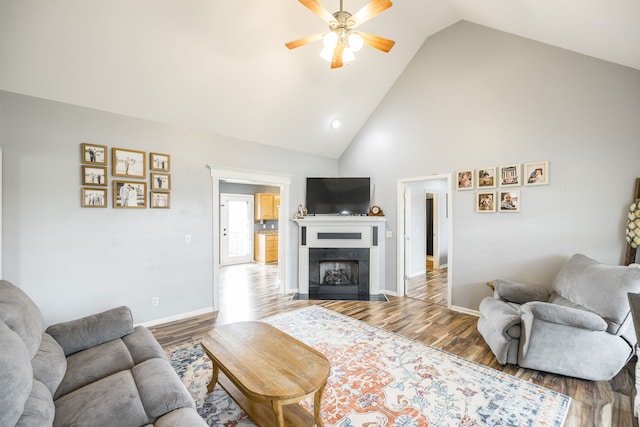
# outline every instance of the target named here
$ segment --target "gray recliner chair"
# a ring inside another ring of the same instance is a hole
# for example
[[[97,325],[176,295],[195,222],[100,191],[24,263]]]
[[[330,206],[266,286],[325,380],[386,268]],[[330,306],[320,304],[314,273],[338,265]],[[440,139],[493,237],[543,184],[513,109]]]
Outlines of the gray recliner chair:
[[[481,300],[478,328],[500,364],[516,364],[522,367],[590,380],[609,380],[621,370],[634,354],[637,340],[630,311],[627,293],[640,293],[640,265],[614,266],[602,264],[582,254],[576,254],[569,259],[555,278],[550,289],[530,284],[498,279],[494,281],[494,295]]]

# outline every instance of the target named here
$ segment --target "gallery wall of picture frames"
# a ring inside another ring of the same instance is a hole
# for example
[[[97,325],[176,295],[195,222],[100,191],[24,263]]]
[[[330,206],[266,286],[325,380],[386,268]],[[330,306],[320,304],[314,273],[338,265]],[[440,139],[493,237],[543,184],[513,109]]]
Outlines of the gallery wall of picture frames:
[[[475,205],[475,211],[481,213],[501,212],[508,213],[519,213],[522,200],[520,190],[513,188],[523,186],[537,186],[549,184],[549,161],[540,161],[522,164],[518,163],[472,169],[460,170],[456,172],[457,182],[456,187],[458,191],[477,190],[474,201]]]
[[[170,209],[171,176],[170,155],[152,152],[148,154],[143,151],[112,147],[111,152],[111,173],[112,207],[120,209],[144,209],[148,207],[158,209]],[[109,150],[107,146],[88,143],[81,143],[81,207],[88,208],[108,208],[109,166],[108,162]],[[149,176],[149,183],[146,182],[147,176],[147,166],[150,171]]]

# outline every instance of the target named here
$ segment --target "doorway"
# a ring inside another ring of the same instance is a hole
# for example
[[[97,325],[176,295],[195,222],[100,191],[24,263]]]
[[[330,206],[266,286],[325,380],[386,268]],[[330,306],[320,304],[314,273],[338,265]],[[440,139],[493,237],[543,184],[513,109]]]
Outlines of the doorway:
[[[221,233],[221,265],[225,266],[246,263],[253,261],[253,230],[254,200],[253,196],[237,194],[221,194],[220,203]]]
[[[217,167],[209,164],[212,180],[212,216],[213,282],[212,286],[213,300],[213,310],[217,312],[220,308],[220,268],[222,259],[221,252],[221,237],[222,239],[220,185],[222,181],[246,184],[265,185],[277,187],[280,195],[280,203],[278,225],[278,247],[279,261],[277,266],[278,272],[278,292],[282,294],[292,291],[288,259],[290,255],[290,224],[284,217],[289,211],[289,195],[291,178],[288,176],[272,174],[267,172],[240,170]]]
[[[449,195],[451,191],[451,174],[441,174],[432,176],[403,179],[398,181],[398,294],[450,307],[451,279],[449,271],[451,267],[451,209]]]

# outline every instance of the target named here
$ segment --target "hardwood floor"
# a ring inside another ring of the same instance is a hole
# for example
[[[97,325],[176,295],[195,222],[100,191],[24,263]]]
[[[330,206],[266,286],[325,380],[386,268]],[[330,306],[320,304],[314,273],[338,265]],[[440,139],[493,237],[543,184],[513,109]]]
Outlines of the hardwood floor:
[[[447,306],[448,291],[447,282],[448,271],[446,267],[435,269],[431,260],[426,260],[426,273],[421,275],[412,277],[408,279],[406,292],[407,296],[413,298],[440,305]]]
[[[627,365],[622,372],[610,381],[593,382],[520,368],[514,365],[503,366],[498,364],[476,328],[477,317],[452,311],[441,304],[404,297],[389,297],[389,302],[349,301],[292,301],[291,296],[278,294],[277,277],[277,265],[244,264],[239,266],[225,267],[221,271],[220,311],[154,327],[150,330],[163,346],[167,346],[201,338],[211,329],[227,323],[243,320],[254,320],[278,313],[310,305],[318,305],[386,329],[490,367],[568,395],[572,400],[565,427],[625,427],[633,425],[631,394],[634,384],[635,359]]]

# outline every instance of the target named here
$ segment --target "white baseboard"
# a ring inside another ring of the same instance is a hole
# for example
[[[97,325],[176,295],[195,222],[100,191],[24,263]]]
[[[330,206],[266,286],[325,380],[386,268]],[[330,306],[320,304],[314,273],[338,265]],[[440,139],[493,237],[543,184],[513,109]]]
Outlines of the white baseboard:
[[[475,316],[478,317],[480,316],[480,312],[476,310],[473,310],[466,308],[458,306],[451,306],[450,309],[454,311]]]
[[[171,322],[184,319],[195,316],[214,312],[213,306],[209,306],[201,309],[168,317],[157,319],[136,324],[136,326],[142,326],[149,327]]]

